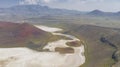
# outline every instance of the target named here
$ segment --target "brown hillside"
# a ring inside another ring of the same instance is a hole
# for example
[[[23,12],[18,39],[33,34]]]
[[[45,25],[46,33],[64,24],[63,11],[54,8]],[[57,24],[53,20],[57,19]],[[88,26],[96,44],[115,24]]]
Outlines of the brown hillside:
[[[48,39],[51,35],[51,34],[40,29],[39,29],[32,25],[27,23],[18,23],[4,22],[0,22],[0,47],[23,47],[28,45],[26,44],[32,41],[33,42],[39,41],[41,42],[45,42],[46,41],[42,41]]]

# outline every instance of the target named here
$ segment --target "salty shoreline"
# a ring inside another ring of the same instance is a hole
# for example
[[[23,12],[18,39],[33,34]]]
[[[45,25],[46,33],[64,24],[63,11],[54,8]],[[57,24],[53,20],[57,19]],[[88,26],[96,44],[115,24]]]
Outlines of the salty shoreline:
[[[58,35],[68,37],[74,39],[72,40],[65,40],[63,39],[56,41],[48,43],[47,46],[46,46],[42,49],[48,49],[52,52],[40,52],[34,51],[30,49],[26,48],[0,48],[0,63],[0,67],[77,67],[85,63],[85,56],[83,55],[85,51],[84,49],[84,45],[83,45],[79,47],[71,47],[76,51],[72,54],[61,54],[57,52],[55,52],[55,47],[69,47],[65,44],[68,42],[77,41],[79,41],[79,39],[73,36],[65,34],[59,33],[57,33],[55,32],[62,31],[62,29],[58,28],[49,27],[40,25],[34,25],[38,28],[51,33],[54,35]],[[1,63],[2,61],[3,63],[2,65]]]

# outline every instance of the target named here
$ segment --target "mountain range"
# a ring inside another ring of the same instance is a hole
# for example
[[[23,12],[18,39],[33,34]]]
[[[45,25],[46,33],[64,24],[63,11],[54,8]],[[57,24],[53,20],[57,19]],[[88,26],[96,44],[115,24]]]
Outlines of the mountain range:
[[[51,8],[46,6],[34,5],[17,5],[19,6],[15,6],[8,8],[0,8],[0,13],[7,14],[20,15],[59,15],[63,14],[68,15],[77,14],[81,13],[79,11],[71,10],[61,9]]]
[[[120,12],[105,12],[98,10],[94,10],[92,11],[87,13],[87,15],[98,16],[120,16]]]
[[[3,15],[7,15],[5,14],[10,15],[16,15],[31,16],[35,16],[35,15],[39,16],[43,15],[41,16],[46,15],[85,15],[100,16],[120,16],[120,12],[105,12],[98,10],[94,10],[90,12],[85,12],[74,10],[60,9],[55,8],[51,8],[47,6],[35,5],[19,5],[15,6],[7,8],[0,8],[0,16]]]

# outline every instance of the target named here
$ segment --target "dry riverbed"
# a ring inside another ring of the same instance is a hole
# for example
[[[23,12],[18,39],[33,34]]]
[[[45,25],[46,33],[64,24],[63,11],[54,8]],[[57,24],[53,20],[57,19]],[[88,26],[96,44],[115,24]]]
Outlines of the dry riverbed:
[[[64,34],[60,33],[57,33],[55,32],[62,31],[62,29],[58,28],[49,27],[40,25],[35,25],[36,27],[48,32],[50,32],[54,35],[58,35],[67,37],[72,39],[73,40],[68,40],[62,39],[52,42],[48,43],[43,49],[46,49],[50,51],[51,52],[39,52],[26,48],[20,47],[22,48],[0,48],[0,67],[78,67],[83,64],[85,63],[84,48],[84,46],[82,42],[81,44],[79,43],[75,43],[79,41],[80,41],[79,39],[71,35]],[[78,44],[80,45],[76,47],[73,47],[77,45],[71,45],[72,43],[74,44],[74,43]],[[65,44],[69,42],[70,43],[69,45]]]

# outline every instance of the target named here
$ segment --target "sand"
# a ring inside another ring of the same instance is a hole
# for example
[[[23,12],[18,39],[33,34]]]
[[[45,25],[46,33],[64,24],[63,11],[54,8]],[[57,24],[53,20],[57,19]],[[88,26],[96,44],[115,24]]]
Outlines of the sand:
[[[23,47],[17,48],[0,48],[0,67],[77,67],[85,63],[84,49],[84,45],[83,45],[79,47],[71,47],[73,48],[75,52],[71,54],[72,53],[68,54],[70,53],[66,54],[60,54],[59,52],[55,52],[55,47],[70,47],[66,45],[66,42],[78,41],[79,39],[71,35],[64,34],[60,33],[56,33],[54,32],[61,31],[63,30],[59,28],[57,28],[50,27],[39,25],[35,25],[36,27],[48,32],[52,33],[54,35],[59,35],[68,37],[72,39],[73,40],[67,40],[63,39],[48,43],[47,46],[46,46],[42,49],[48,49],[52,52],[38,52],[24,47],[23,49]]]

